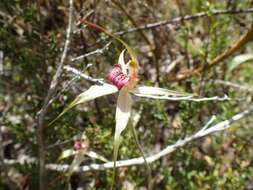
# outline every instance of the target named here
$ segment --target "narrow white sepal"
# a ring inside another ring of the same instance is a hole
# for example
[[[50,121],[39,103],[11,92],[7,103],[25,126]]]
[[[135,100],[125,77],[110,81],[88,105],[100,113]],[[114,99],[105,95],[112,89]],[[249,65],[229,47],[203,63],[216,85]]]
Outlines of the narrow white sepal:
[[[119,58],[118,63],[121,67],[122,71],[126,76],[127,74],[127,66],[125,62],[124,57],[125,50],[123,50],[120,55]]]
[[[59,160],[64,159],[77,154],[79,152],[74,150],[75,149],[66,149],[68,150],[64,150],[61,154],[59,158]]]
[[[184,93],[183,93],[175,91],[162,88],[157,87],[143,86],[139,86],[132,90],[131,92],[138,96],[150,97],[163,96],[179,97],[186,96],[188,97],[192,95]]]
[[[115,140],[118,140],[122,131],[126,128],[128,121],[130,117],[131,112],[132,100],[131,96],[128,91],[122,90],[119,92],[118,101],[117,99],[116,117],[116,123],[115,136]]]
[[[109,162],[109,160],[102,156],[93,151],[89,151],[85,154],[88,156],[95,159],[98,159],[104,162]]]
[[[97,98],[103,96],[110,94],[112,94],[118,92],[118,88],[116,86],[109,84],[105,83],[101,85],[95,85],[91,86],[88,90],[84,92],[79,95],[78,96],[74,101],[74,105],[75,105],[89,101]]]

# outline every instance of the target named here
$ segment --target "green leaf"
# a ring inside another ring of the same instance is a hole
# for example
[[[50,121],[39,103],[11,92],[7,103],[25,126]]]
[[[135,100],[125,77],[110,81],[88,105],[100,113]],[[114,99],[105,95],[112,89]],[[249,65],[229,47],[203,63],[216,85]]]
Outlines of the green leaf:
[[[240,66],[240,64],[253,60],[253,54],[242,54],[240,55],[239,55],[235,57],[234,58],[228,65],[228,72],[230,72],[236,68],[236,67]]]

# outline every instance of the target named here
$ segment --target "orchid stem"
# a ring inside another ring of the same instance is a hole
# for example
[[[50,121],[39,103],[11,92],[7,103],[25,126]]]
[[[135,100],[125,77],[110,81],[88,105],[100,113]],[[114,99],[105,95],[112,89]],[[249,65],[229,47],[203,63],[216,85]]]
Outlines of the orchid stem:
[[[103,32],[104,33],[121,43],[127,50],[132,60],[136,67],[139,67],[139,63],[138,62],[137,57],[133,49],[124,41],[120,38],[106,30],[105,28],[94,23],[88,21],[84,19],[83,19],[79,21],[81,22],[79,23],[85,24],[90,27],[94,29],[99,32]]]
[[[143,157],[144,161],[144,163],[146,167],[148,174],[148,182],[149,184],[151,182],[152,178],[151,172],[151,168],[145,157],[144,152],[139,142],[138,138],[137,133],[133,124],[132,123],[131,121],[130,123],[130,129],[133,135],[135,143],[137,146],[140,152],[142,157]],[[148,188],[149,190],[152,188],[150,188],[148,183]]]
[[[110,189],[113,190],[114,188],[115,181],[116,175],[116,163],[118,155],[119,146],[121,142],[120,138],[115,138],[114,143],[113,158],[114,163],[113,166],[113,175],[112,184]]]

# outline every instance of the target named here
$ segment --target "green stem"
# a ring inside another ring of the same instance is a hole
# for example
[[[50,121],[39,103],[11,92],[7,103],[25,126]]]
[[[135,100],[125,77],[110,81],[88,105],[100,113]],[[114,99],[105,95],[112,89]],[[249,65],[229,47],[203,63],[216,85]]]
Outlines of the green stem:
[[[133,135],[135,143],[136,144],[138,148],[141,153],[142,158],[143,156],[144,162],[144,163],[146,167],[148,174],[148,183],[151,182],[152,178],[151,172],[151,168],[145,157],[144,152],[139,142],[138,138],[137,133],[131,121],[130,124],[130,129]]]
[[[102,32],[106,34],[116,40],[120,42],[127,50],[131,58],[132,62],[134,65],[134,66],[138,67],[139,65],[136,54],[135,53],[133,49],[124,41],[120,38],[111,33],[104,28],[96,24],[85,20],[81,20],[81,23],[83,23],[92,28],[98,31],[98,32]]]
[[[121,142],[120,137],[118,137],[114,139],[114,143],[113,158],[114,163],[113,170],[113,179],[112,184],[110,189],[113,190],[114,188],[115,181],[116,175],[116,163],[118,154],[119,146]]]

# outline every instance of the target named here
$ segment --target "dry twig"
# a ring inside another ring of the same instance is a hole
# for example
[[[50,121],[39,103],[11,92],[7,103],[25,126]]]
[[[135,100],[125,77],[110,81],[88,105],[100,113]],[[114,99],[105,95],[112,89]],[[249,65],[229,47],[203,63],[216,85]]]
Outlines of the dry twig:
[[[69,45],[70,43],[70,39],[72,30],[73,20],[73,12],[74,8],[73,4],[73,0],[69,0],[69,17],[67,30],[66,39],[63,52],[61,58],[60,62],[58,66],[55,74],[51,82],[50,87],[44,100],[43,106],[42,107],[38,114],[37,125],[38,123],[37,130],[37,134],[39,150],[39,154],[40,182],[40,190],[47,190],[46,173],[45,167],[46,151],[45,142],[43,133],[44,131],[44,119],[49,107],[51,98],[53,97],[56,91],[56,88],[59,81],[60,76],[62,72],[62,69],[66,59]]]
[[[252,105],[249,109],[235,115],[229,119],[226,120],[219,123],[208,128],[208,127],[213,120],[213,118],[201,129],[194,134],[183,139],[178,140],[175,144],[171,145],[169,145],[166,147],[161,151],[155,154],[146,157],[147,162],[151,163],[161,158],[190,143],[195,140],[214,133],[225,130],[231,127],[231,124],[253,113],[253,107]],[[113,168],[113,162],[106,162],[108,163],[100,164],[93,164],[81,166],[77,172],[85,172],[97,170],[104,170]],[[135,158],[126,160],[121,160],[116,162],[116,167],[127,167],[135,165],[140,165],[144,164],[144,160],[143,157],[137,157],[139,158]],[[69,165],[48,164],[46,169],[62,172],[67,171],[69,167]]]
[[[234,122],[238,121],[247,116],[253,114],[253,106],[250,107],[250,108],[237,114],[232,117],[231,118],[209,127],[213,121],[214,121],[215,117],[213,117],[198,131],[192,135],[179,140],[175,143],[171,145],[169,145],[159,152],[149,156],[145,159],[150,163],[151,163],[163,157],[168,155],[178,149],[190,143],[195,140],[214,133],[225,130],[231,127],[231,124],[236,123]],[[103,164],[91,164],[78,167],[80,168],[75,172],[85,172],[94,171],[105,170],[113,168],[114,162],[111,161]],[[120,160],[116,162],[116,167],[127,167],[136,165],[140,165],[144,164],[144,160],[143,157],[136,157],[138,158],[134,158],[126,160]],[[47,164],[46,167],[49,171],[50,170],[61,172],[65,172],[69,169],[69,165],[65,164],[61,165],[62,164]],[[6,164],[25,164],[23,163],[36,164],[37,160],[31,157],[27,156],[26,155],[26,160],[23,159],[22,161],[18,160],[9,160],[5,159],[4,162]]]
[[[81,61],[85,58],[90,56],[92,55],[105,53],[104,52],[107,48],[108,50],[109,45],[110,47],[111,42],[107,43],[104,47],[100,49],[96,49],[96,50],[85,54],[71,59],[72,62]]]
[[[170,20],[166,20],[153,23],[144,25],[139,27],[131,28],[127,30],[123,31],[116,32],[115,35],[123,35],[141,30],[151,29],[167,25],[171,25],[179,23],[183,21],[193,20],[198,18],[210,16],[210,13],[212,16],[216,16],[228,14],[238,14],[253,13],[253,8],[248,8],[250,9],[240,10],[216,10],[209,12],[202,12],[191,15],[186,15],[181,17],[177,17],[173,19]]]

